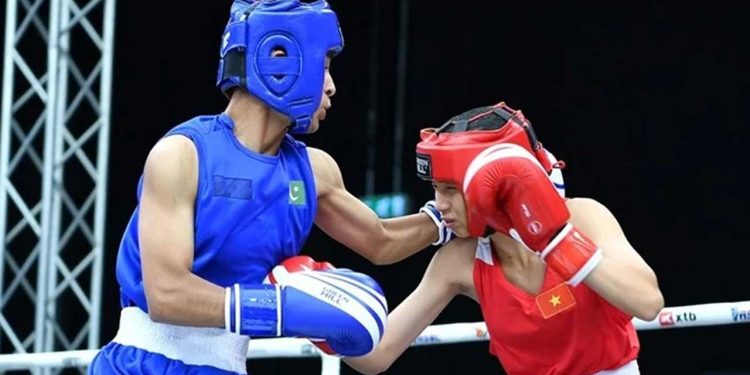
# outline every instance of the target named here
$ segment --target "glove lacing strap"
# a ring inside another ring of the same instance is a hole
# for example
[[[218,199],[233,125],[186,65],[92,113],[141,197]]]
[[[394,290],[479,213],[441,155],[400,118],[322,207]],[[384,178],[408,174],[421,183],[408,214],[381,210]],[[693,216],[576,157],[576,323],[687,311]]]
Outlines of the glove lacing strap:
[[[437,246],[443,245],[452,239],[453,235],[451,230],[445,226],[445,223],[442,218],[442,214],[437,209],[435,206],[435,201],[428,201],[424,206],[420,208],[419,212],[427,214],[436,226],[438,231],[438,237],[436,241],[431,244]]]
[[[241,291],[240,284],[234,284],[233,286],[225,288],[225,300],[224,304],[225,320],[225,329],[229,332],[237,334],[241,334]],[[275,283],[276,301],[276,336],[281,337],[282,322],[281,311],[281,298],[279,298],[281,290],[281,286]]]
[[[549,264],[561,276],[566,279],[568,284],[575,286],[579,284],[602,261],[603,257],[601,249],[577,230],[572,224],[568,223],[563,228],[543,250],[540,254],[541,259]],[[553,251],[557,251],[555,259],[548,262],[547,258]]]

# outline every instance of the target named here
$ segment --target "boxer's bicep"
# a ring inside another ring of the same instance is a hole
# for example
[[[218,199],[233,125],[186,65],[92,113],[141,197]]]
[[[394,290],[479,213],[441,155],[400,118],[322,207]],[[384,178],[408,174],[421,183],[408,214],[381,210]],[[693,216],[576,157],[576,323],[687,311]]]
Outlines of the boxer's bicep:
[[[193,209],[197,186],[197,157],[191,141],[181,136],[165,138],[156,144],[149,154],[144,168],[143,187],[140,199],[138,228],[144,283],[149,305],[162,294],[168,293],[175,288],[179,288],[180,281],[191,272],[193,257],[193,227],[194,213]]]
[[[310,148],[308,150],[315,175],[316,189],[318,200],[318,205],[315,220],[316,225],[324,232],[339,242],[373,262],[377,262],[379,250],[385,245],[386,240],[382,238],[383,230],[379,219],[375,212],[356,197],[347,191],[339,167],[330,155],[318,149]]]
[[[320,150],[309,147],[308,152],[314,170],[318,202],[315,223],[321,230],[338,242],[376,264],[390,264],[401,260],[428,246],[436,237],[435,225],[428,215],[419,213],[392,218],[381,219],[375,211],[349,192],[345,187],[339,166],[331,156]]]

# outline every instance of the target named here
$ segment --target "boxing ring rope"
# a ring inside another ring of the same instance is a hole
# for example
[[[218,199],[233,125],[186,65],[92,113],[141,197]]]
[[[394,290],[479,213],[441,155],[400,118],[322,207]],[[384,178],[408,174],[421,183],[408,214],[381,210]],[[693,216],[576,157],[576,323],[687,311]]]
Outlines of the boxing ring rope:
[[[690,305],[664,308],[653,321],[644,321],[634,317],[633,321],[637,330],[649,330],[750,323],[750,301],[746,301]],[[251,339],[248,350],[248,359],[289,358],[320,357],[322,361],[322,375],[334,375],[340,373],[340,361],[338,357],[326,355],[320,351],[306,339],[293,338]],[[45,368],[86,367],[99,350],[78,350],[72,351],[0,355],[0,373],[9,370],[25,370]],[[489,338],[484,322],[470,322],[433,325],[426,328],[411,345],[418,346],[485,341]]]

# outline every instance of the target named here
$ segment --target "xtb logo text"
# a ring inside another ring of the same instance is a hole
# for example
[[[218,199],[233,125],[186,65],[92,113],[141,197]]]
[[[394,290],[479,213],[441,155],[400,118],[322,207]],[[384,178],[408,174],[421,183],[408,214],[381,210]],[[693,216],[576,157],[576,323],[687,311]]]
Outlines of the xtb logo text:
[[[662,326],[671,326],[682,323],[692,322],[697,320],[697,314],[690,312],[675,313],[671,311],[662,311],[658,317],[659,324]]]

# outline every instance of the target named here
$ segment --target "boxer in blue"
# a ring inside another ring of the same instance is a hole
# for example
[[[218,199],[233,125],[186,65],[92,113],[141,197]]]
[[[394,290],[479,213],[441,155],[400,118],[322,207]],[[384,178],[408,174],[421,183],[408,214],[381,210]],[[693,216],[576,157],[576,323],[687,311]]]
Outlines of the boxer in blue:
[[[253,337],[305,337],[325,342],[332,351],[343,356],[358,356],[370,352],[380,340],[388,308],[379,285],[367,275],[347,270],[327,269],[304,271],[271,285],[262,282],[272,268],[299,254],[313,224],[333,238],[378,265],[396,262],[431,244],[447,243],[451,235],[431,201],[416,214],[384,221],[345,189],[338,164],[326,153],[294,139],[294,134],[314,133],[330,108],[336,88],[329,72],[331,60],[344,46],[336,15],[324,0],[306,3],[297,0],[251,1],[235,0],[221,43],[217,85],[230,101],[222,114],[196,117],[171,129],[149,152],[138,187],[138,204],[123,235],[117,259],[116,274],[120,287],[122,311],[117,335],[101,350],[89,368],[91,374],[145,374],[158,373],[245,374],[247,343]]]

